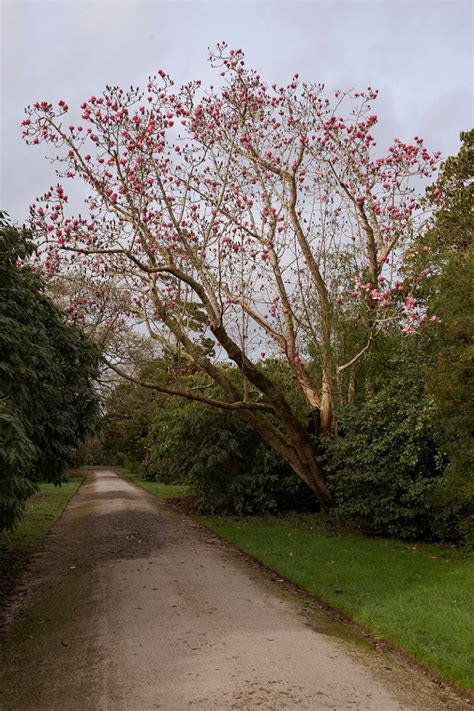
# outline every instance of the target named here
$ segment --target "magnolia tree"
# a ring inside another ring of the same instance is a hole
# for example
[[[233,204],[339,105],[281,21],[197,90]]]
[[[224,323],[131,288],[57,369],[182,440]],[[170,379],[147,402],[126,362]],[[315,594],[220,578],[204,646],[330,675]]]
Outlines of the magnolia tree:
[[[56,106],[43,100],[27,108],[23,138],[30,144],[51,143],[61,181],[31,206],[32,225],[41,244],[42,260],[51,274],[80,274],[83,286],[79,310],[85,315],[103,302],[106,283],[111,322],[134,318],[162,348],[177,353],[220,385],[222,400],[207,398],[204,393],[145,382],[161,391],[242,412],[266,441],[320,497],[324,510],[330,501],[325,474],[318,465],[304,418],[296,412],[264,363],[268,357],[284,359],[308,411],[318,413],[323,433],[332,430],[334,401],[348,372],[355,369],[380,331],[392,322],[409,333],[425,318],[415,302],[414,286],[422,275],[405,267],[422,212],[415,187],[435,170],[440,155],[429,153],[418,136],[409,145],[396,138],[385,156],[378,156],[372,130],[378,119],[371,108],[377,91],[337,92],[327,97],[323,85],[302,82],[296,73],[287,86],[267,85],[255,71],[246,68],[242,50],[229,50],[224,43],[209,58],[218,75],[217,86],[205,91],[197,81],[176,90],[168,74],[160,70],[143,89],[111,87],[82,103],[80,124],[67,122],[68,107],[62,99]],[[85,181],[90,189],[85,214],[69,215],[66,179]],[[342,318],[364,333],[363,342],[356,338],[353,352],[340,362],[336,329]],[[232,362],[244,377],[235,380],[220,365],[224,359]]]

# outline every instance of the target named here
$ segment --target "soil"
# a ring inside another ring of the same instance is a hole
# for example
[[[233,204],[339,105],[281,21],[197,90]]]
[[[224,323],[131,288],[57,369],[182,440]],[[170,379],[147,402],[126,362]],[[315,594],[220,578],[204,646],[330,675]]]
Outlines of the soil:
[[[467,710],[470,706],[432,683],[407,665],[382,651],[374,651],[345,625],[313,606],[248,561],[193,520],[105,468],[92,471],[54,527],[40,553],[34,557],[6,611],[3,623],[3,657],[0,669],[0,711],[174,711],[318,710],[350,711]]]

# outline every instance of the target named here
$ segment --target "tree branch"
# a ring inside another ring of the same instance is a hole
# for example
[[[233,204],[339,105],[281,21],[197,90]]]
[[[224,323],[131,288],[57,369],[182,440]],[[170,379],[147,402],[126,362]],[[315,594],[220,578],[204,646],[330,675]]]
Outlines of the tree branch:
[[[215,407],[228,410],[256,410],[266,412],[272,412],[274,407],[261,403],[242,401],[229,402],[208,398],[202,397],[192,392],[171,388],[147,381],[144,381],[127,374],[104,357],[102,357],[102,361],[112,370],[118,375],[135,384],[148,389],[153,389],[168,395],[175,396],[209,405]]]
[[[349,361],[343,365],[337,366],[338,373],[340,374],[346,369],[358,361],[370,347],[373,340],[376,334],[374,329],[372,329],[369,334],[368,340],[366,345]]]

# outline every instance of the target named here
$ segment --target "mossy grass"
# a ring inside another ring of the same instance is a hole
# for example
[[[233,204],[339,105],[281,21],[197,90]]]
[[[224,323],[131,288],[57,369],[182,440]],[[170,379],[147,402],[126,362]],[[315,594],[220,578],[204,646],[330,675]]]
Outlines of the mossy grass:
[[[335,531],[323,523],[317,515],[293,515],[244,519],[217,517],[199,517],[200,521],[218,535],[364,627],[378,640],[384,640],[406,652],[443,679],[469,691],[474,692],[474,658],[472,642],[474,638],[474,556],[468,552],[448,546],[371,538],[345,531]]]
[[[4,599],[13,585],[18,575],[30,558],[42,545],[49,530],[62,513],[69,500],[77,490],[83,479],[83,474],[75,469],[68,477],[66,481],[59,486],[47,483],[40,483],[37,492],[28,500],[24,516],[8,537],[3,537],[0,541],[0,602]]]

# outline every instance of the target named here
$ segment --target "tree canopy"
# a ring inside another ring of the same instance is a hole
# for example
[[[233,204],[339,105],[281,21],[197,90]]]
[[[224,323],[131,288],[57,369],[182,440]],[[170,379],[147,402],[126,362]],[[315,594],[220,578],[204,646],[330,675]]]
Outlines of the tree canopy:
[[[350,399],[358,368],[379,334],[395,325],[410,334],[426,316],[417,304],[415,291],[424,274],[419,267],[415,239],[424,222],[418,179],[431,176],[439,163],[439,154],[428,151],[419,135],[409,142],[396,138],[386,153],[380,155],[374,138],[376,89],[328,94],[322,85],[303,81],[295,73],[286,86],[267,85],[256,71],[247,69],[242,50],[230,50],[223,43],[209,59],[219,75],[216,85],[205,91],[197,81],[175,90],[171,79],[162,69],[149,79],[145,89],[107,87],[101,96],[92,96],[81,105],[81,122],[68,123],[66,102],[40,101],[27,108],[23,127],[27,143],[47,142],[55,150],[59,176],[85,181],[90,190],[85,214],[71,215],[63,181],[52,187],[31,206],[32,226],[45,245],[42,259],[50,273],[83,273],[82,318],[100,302],[111,279],[115,286],[112,299],[122,319],[134,318],[174,361],[201,371],[218,386],[219,397],[185,389],[177,374],[174,384],[146,383],[148,387],[242,413],[264,439],[318,495],[324,508],[330,503],[326,472],[322,470],[305,423],[304,410],[314,414],[322,433],[333,432],[335,402]],[[269,357],[284,359],[305,407],[299,411],[262,363]],[[230,379],[218,364],[225,359],[241,372],[240,380]]]

